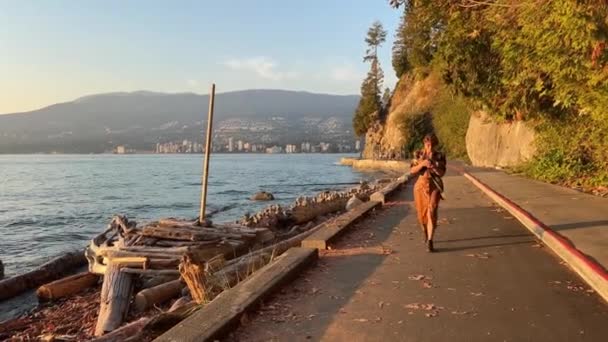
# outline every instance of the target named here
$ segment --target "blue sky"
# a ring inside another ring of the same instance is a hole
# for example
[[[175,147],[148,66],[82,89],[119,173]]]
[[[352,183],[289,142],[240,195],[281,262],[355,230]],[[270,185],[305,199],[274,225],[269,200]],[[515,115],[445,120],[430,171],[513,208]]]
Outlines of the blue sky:
[[[0,1],[0,114],[29,110],[99,92],[147,90],[170,92],[207,93],[211,82],[216,82],[218,92],[254,88],[290,89],[339,94],[358,94],[360,82],[369,67],[361,61],[365,46],[363,38],[373,20],[380,20],[389,32],[387,41],[380,50],[381,64],[385,71],[386,85],[392,87],[396,81],[390,62],[390,51],[400,12],[390,8],[385,0],[298,0],[154,1]]]

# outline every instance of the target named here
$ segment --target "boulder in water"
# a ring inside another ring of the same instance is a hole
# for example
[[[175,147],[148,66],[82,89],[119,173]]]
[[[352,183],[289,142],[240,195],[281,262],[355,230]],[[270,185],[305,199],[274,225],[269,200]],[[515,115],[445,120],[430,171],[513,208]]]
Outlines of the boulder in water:
[[[272,196],[274,195],[268,192],[262,191],[254,194],[250,199],[256,201],[268,201],[276,199]]]
[[[0,278],[1,280],[4,276],[4,267],[2,262],[0,259]]]
[[[357,196],[353,195],[347,202],[345,207],[347,211],[352,209],[357,206],[363,203]]]

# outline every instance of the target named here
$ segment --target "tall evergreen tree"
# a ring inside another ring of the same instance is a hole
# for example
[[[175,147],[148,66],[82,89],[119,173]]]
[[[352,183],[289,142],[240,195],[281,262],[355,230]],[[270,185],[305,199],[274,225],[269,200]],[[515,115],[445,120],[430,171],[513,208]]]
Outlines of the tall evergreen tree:
[[[390,104],[391,96],[391,92],[389,88],[387,87],[386,87],[382,96],[382,103],[383,107],[385,110],[385,112],[388,111],[388,108]]]
[[[381,92],[384,75],[379,63],[377,51],[379,46],[385,42],[387,33],[380,22],[376,20],[369,29],[365,41],[368,46],[363,61],[371,63],[369,71],[361,86],[361,97],[353,119],[353,127],[356,134],[360,136],[366,133],[370,125],[375,119],[374,114],[378,114],[382,110]]]
[[[411,67],[408,58],[408,53],[406,43],[407,39],[406,34],[406,11],[404,10],[399,26],[396,31],[394,43],[392,49],[392,65],[397,77],[400,78],[406,72],[410,71]]]

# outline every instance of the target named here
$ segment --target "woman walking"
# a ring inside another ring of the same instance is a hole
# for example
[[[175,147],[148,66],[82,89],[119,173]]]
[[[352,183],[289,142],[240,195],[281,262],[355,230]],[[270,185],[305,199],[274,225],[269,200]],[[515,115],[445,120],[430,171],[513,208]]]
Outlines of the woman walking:
[[[414,187],[414,197],[418,220],[421,224],[428,253],[433,251],[433,238],[437,224],[438,207],[439,202],[442,198],[443,184],[442,178],[446,171],[446,159],[443,153],[435,150],[438,144],[437,137],[433,134],[428,134],[423,138],[424,148],[415,152],[412,160],[410,172],[414,175],[419,175]]]

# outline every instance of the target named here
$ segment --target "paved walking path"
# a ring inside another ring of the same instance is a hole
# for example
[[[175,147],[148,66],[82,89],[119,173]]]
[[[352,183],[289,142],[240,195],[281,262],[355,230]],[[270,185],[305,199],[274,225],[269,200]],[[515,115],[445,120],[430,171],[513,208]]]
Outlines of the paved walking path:
[[[608,198],[603,198],[574,190],[521,177],[509,175],[501,171],[471,167],[466,166],[465,170],[495,190],[516,203],[552,229],[572,242],[576,248],[593,259],[605,269],[608,269]]]
[[[334,251],[322,256],[318,263],[262,306],[259,311],[242,320],[242,326],[229,337],[228,341],[533,341],[604,341],[608,333],[608,306],[550,250],[538,243],[528,230],[462,176],[450,171],[445,179],[447,201],[442,201],[440,209],[440,224],[433,254],[426,253],[415,217],[410,186],[377,213],[358,224],[335,244]],[[342,251],[357,251],[358,246],[386,246],[395,252],[389,255],[373,253],[381,249],[367,249],[368,254],[340,255]],[[567,222],[597,221],[573,219]]]

